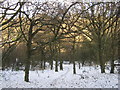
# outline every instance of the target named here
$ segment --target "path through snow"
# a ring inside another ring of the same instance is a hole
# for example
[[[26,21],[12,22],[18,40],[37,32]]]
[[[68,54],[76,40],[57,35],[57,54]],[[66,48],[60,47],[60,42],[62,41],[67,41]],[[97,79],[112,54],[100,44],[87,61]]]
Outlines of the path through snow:
[[[106,69],[106,73],[102,74],[100,73],[100,69],[99,67],[95,67],[91,66],[90,67],[86,66],[87,67],[81,67],[81,69],[77,68],[79,67],[76,68],[77,72],[77,74],[73,74],[73,69],[72,65],[64,65],[64,70],[62,71],[56,72],[53,70],[35,71],[30,71],[30,82],[28,83],[23,81],[24,79],[24,72],[22,71],[0,71],[0,77],[3,77],[1,78],[0,79],[0,89],[3,88],[118,88],[118,74],[110,74],[108,69],[107,71]]]

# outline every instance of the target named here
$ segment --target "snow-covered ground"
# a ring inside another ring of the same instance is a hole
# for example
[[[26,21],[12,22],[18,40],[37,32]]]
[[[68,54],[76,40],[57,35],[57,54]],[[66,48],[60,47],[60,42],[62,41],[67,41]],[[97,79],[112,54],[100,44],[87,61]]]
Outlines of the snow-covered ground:
[[[79,70],[77,66],[77,74],[73,74],[72,68],[73,68],[71,64],[69,65],[64,65],[64,70],[62,71],[56,72],[53,70],[49,70],[49,69],[42,71],[38,70],[34,71],[30,71],[30,82],[28,83],[23,81],[24,79],[24,71],[0,71],[0,77],[3,77],[1,78],[0,79],[0,89],[3,88],[118,88],[118,74],[110,74],[108,69],[105,74],[101,74],[100,72],[100,68],[99,67],[87,66],[82,67]]]

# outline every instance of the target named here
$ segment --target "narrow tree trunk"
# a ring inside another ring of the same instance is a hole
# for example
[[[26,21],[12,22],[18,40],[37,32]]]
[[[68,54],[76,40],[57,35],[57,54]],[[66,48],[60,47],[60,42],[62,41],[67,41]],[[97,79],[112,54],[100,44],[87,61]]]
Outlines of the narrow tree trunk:
[[[46,67],[46,61],[44,59],[44,70]]]
[[[112,50],[111,54],[112,52],[111,59],[111,68],[110,73],[114,73],[114,53],[115,55],[114,48],[115,50],[114,45],[114,41],[112,39],[112,47],[111,48]]]
[[[53,70],[53,60],[50,61],[51,70]]]
[[[63,70],[63,61],[60,61],[60,70]]]
[[[55,66],[55,72],[58,72],[58,61],[56,59]]]
[[[120,52],[120,36],[119,38],[119,42],[118,45],[119,43],[118,50],[118,63],[120,63],[120,54],[119,56]],[[118,74],[120,74],[120,68],[118,68]],[[120,34],[119,33],[119,35],[120,35]]]
[[[41,63],[40,68],[43,69],[44,67],[44,54],[43,47],[41,45],[40,47],[41,59]]]
[[[79,70],[80,68],[80,62],[78,62],[79,66]]]
[[[74,37],[73,46],[73,74],[76,74],[76,70],[75,63],[76,57],[74,56],[76,56],[75,52],[76,53],[75,45],[76,41],[76,37]]]
[[[75,62],[73,62],[73,74],[76,74],[76,71]]]
[[[2,64],[2,70],[5,70],[5,61],[3,61]]]
[[[105,73],[105,66],[102,64],[100,65],[101,69],[101,73]]]
[[[111,68],[110,73],[114,73],[114,60],[111,60]]]
[[[41,53],[42,65],[43,63],[42,68],[45,69],[46,67],[46,62],[44,50],[44,46],[41,46]]]
[[[51,42],[49,45],[50,53],[50,62],[51,70],[53,70],[53,61],[52,57],[54,56],[52,44],[51,46]]]
[[[118,63],[120,63],[120,30],[118,33]],[[120,68],[118,68],[118,74],[120,74]],[[119,10],[120,11],[120,7]],[[119,16],[120,18],[120,15]],[[120,12],[119,12],[119,13],[120,13]]]
[[[85,61],[82,61],[82,68],[85,64]]]
[[[40,68],[41,70],[43,67],[43,61],[41,59]]]

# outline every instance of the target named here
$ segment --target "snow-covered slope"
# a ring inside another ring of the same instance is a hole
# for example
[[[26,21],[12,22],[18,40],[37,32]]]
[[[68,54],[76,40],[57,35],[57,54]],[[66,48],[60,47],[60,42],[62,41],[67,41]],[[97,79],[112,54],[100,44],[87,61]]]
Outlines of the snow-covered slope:
[[[54,70],[35,71],[30,71],[30,82],[28,83],[23,81],[24,79],[24,72],[22,71],[0,71],[0,77],[3,77],[1,78],[0,79],[0,89],[3,88],[118,88],[118,74],[109,74],[109,72],[110,71],[106,70],[107,73],[103,74],[100,73],[100,71],[99,67],[95,67],[91,66],[90,67],[86,66],[87,67],[82,67],[79,70],[77,66],[77,74],[73,74],[72,72],[73,68],[71,64],[69,65],[64,65],[64,71],[54,72]]]

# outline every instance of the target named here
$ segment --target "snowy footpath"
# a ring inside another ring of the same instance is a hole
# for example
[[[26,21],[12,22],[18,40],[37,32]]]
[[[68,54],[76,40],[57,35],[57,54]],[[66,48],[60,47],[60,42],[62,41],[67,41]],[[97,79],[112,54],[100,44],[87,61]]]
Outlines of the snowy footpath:
[[[64,65],[64,70],[62,71],[56,72],[53,70],[46,70],[42,71],[38,70],[34,71],[30,71],[30,82],[28,83],[23,81],[24,79],[24,71],[0,71],[0,89],[3,88],[118,88],[118,74],[110,74],[108,69],[107,71],[106,69],[106,73],[102,74],[101,75],[99,67],[95,67],[91,66],[90,67],[86,66],[87,67],[81,67],[80,69],[76,68],[77,74],[73,74],[72,67],[73,69],[72,65]]]

